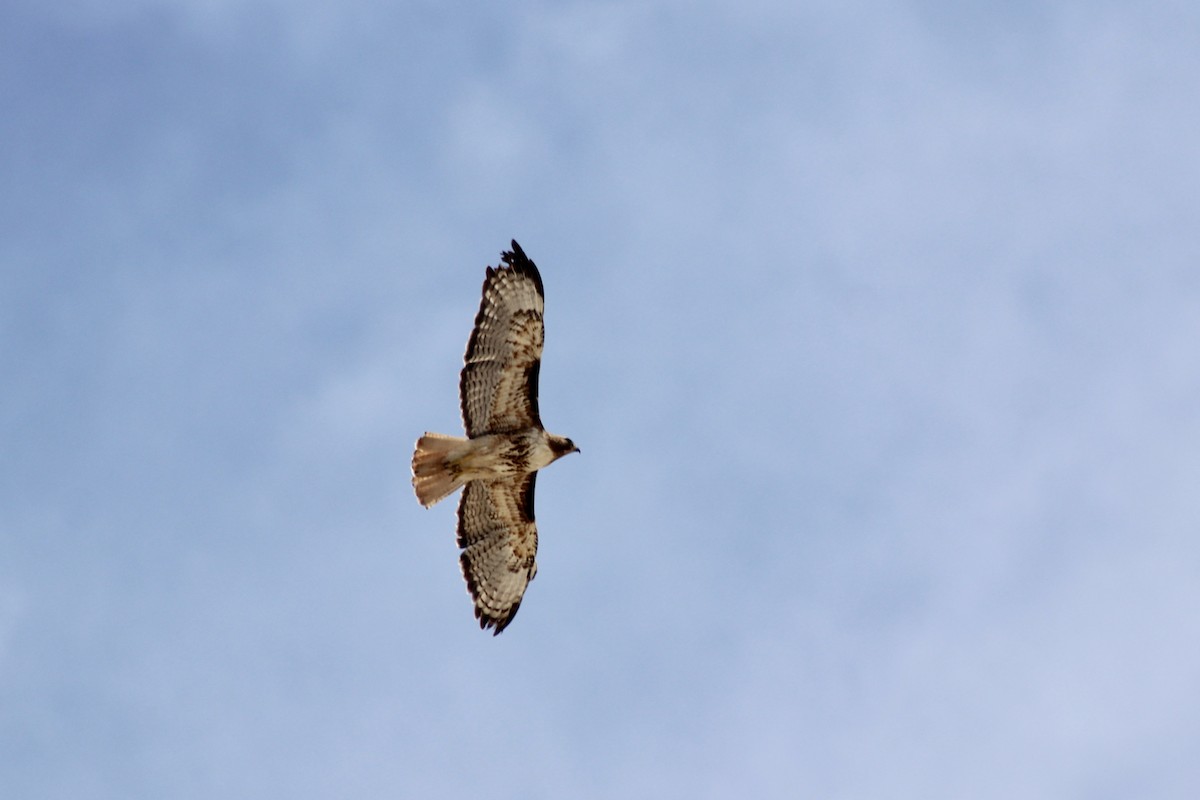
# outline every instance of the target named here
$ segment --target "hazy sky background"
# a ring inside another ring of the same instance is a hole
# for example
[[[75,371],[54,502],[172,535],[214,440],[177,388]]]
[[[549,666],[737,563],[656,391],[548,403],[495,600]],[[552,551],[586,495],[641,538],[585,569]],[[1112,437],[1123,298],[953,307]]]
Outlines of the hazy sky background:
[[[8,0],[0,11],[0,790],[2,798],[610,798],[1197,798],[1200,787],[1200,9],[1195,3],[375,2]],[[539,479],[540,570],[513,625],[497,639],[478,630],[457,565],[453,501],[421,510],[408,483],[412,442],[425,430],[459,432],[457,378],[484,271],[515,236],[542,270],[548,300],[541,406],[547,426],[583,447]]]

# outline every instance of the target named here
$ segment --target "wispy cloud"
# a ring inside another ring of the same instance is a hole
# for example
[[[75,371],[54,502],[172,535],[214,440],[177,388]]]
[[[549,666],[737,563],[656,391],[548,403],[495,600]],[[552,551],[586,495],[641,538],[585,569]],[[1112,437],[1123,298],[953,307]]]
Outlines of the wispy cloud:
[[[1192,219],[1198,55],[1183,33],[1194,12],[1063,3],[977,11],[907,4],[530,4],[459,13],[430,3],[395,9],[150,1],[8,9],[4,77],[4,224],[0,425],[0,684],[5,796],[512,794],[636,796],[665,785],[695,796],[1182,796],[1200,780],[1187,751],[1200,715],[1187,683],[1197,668],[1195,503],[1197,240]],[[539,480],[540,569],[516,624],[497,639],[477,635],[456,566],[452,507],[417,508],[406,469],[414,437],[455,425],[457,372],[484,268],[514,236],[543,268],[548,299],[542,414],[585,451]]]

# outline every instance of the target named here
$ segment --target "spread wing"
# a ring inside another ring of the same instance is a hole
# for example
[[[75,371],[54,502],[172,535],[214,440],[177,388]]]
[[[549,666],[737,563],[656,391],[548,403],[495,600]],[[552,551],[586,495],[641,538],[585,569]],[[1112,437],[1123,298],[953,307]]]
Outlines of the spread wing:
[[[488,267],[479,311],[467,347],[464,366],[460,378],[460,396],[463,419],[468,437],[491,433],[503,433],[541,425],[538,407],[538,377],[544,337],[543,319],[544,301],[542,281],[535,265],[513,240],[513,250],[502,253],[503,267]]]
[[[536,471],[519,481],[473,481],[466,484],[458,507],[458,544],[463,550],[459,561],[482,628],[493,627],[498,635],[515,617],[528,583],[536,574],[537,535],[533,502]]]

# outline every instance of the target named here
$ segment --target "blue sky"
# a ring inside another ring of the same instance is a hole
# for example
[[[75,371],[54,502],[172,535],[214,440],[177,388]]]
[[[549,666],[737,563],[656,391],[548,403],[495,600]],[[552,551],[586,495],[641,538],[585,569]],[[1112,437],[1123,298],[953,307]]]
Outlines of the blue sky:
[[[32,2],[15,0],[0,16],[0,796],[25,798],[458,797],[1184,798],[1200,795],[1200,369],[1200,49],[1200,12],[1186,3],[496,3]],[[484,270],[514,236],[540,266],[548,293],[542,417],[584,449],[539,479],[540,570],[513,625],[497,639],[477,630],[457,565],[452,502],[421,510],[408,485],[412,441],[425,430],[458,432],[457,377]]]

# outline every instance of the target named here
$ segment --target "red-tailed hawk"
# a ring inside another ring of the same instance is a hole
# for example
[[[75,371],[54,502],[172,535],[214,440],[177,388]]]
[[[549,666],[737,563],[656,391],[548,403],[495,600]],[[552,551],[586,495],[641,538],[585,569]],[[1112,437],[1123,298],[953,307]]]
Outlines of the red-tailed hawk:
[[[542,426],[538,406],[538,380],[544,336],[543,318],[544,300],[542,280],[536,267],[514,240],[511,251],[502,252],[503,267],[487,267],[480,308],[468,343],[460,379],[460,395],[466,438],[428,432],[417,441],[412,463],[413,485],[419,502],[427,508],[464,486],[458,509],[458,546],[463,549],[459,560],[481,628],[493,627],[498,635],[514,618],[527,586],[536,574],[537,533],[534,512],[534,493],[537,470],[578,449],[570,439],[549,434]]]

